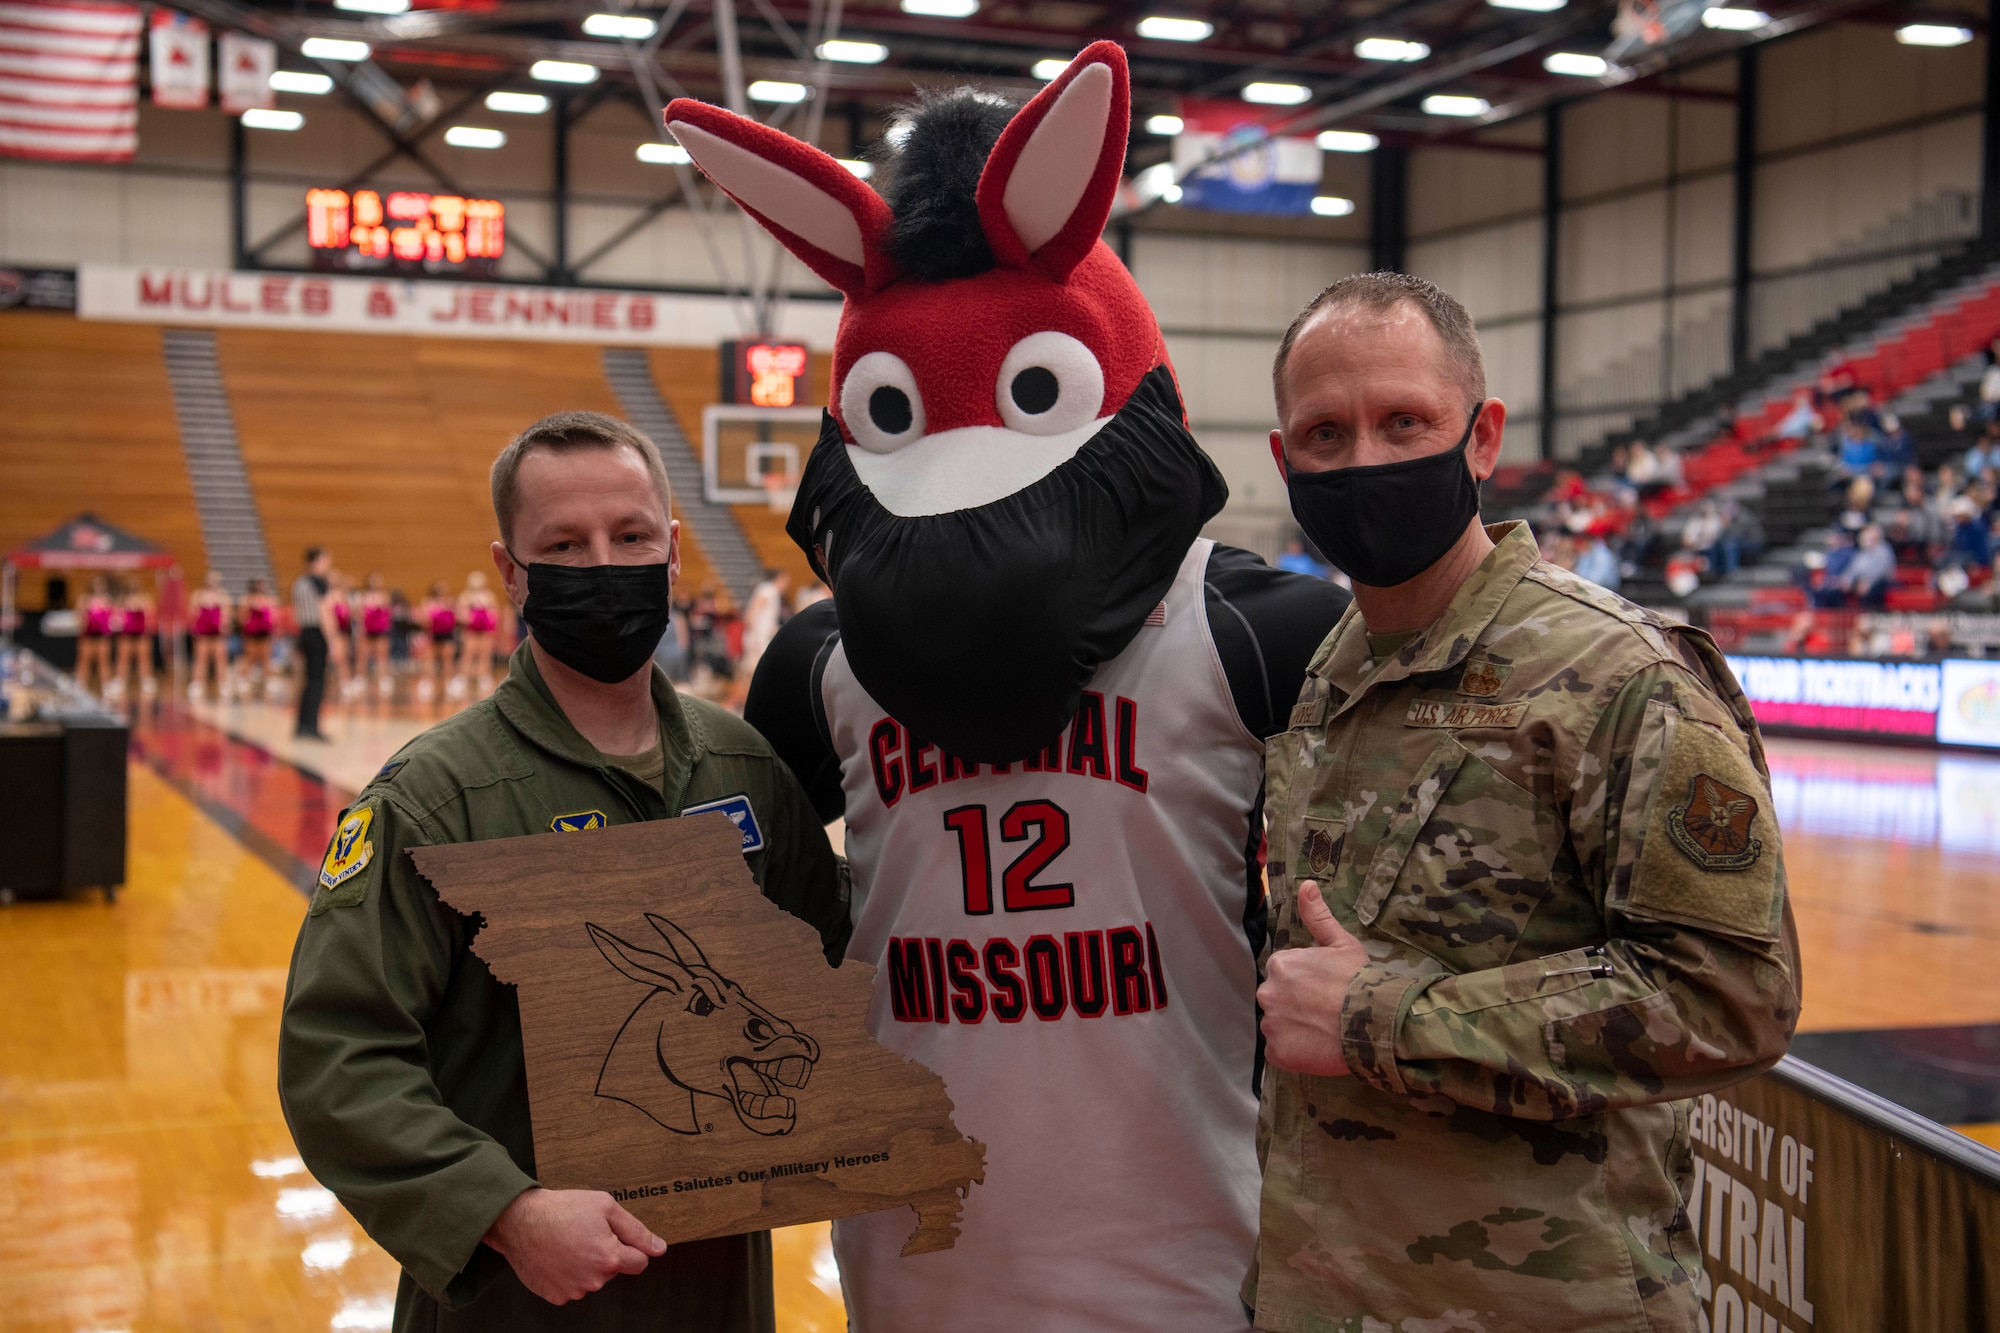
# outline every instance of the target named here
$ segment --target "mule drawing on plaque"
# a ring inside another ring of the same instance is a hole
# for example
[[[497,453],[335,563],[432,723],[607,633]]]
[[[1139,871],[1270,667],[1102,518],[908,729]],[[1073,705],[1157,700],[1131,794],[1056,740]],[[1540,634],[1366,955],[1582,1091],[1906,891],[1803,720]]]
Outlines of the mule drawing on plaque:
[[[984,1146],[959,1132],[942,1078],[870,1038],[865,1022],[876,970],[855,960],[829,966],[816,931],[762,897],[743,858],[741,831],[721,812],[597,829],[413,849],[411,856],[448,906],[482,921],[471,950],[518,995],[538,1180],[544,1187],[604,1189],[670,1243],[905,1207],[917,1212],[906,1255],[953,1245],[965,1194],[984,1179]]]

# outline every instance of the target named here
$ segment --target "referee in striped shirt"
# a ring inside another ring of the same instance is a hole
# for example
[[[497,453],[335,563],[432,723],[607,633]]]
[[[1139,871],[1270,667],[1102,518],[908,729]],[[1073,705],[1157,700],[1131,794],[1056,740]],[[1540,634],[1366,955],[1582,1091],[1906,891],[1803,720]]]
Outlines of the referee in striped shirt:
[[[303,681],[298,700],[295,738],[320,741],[326,740],[319,730],[319,713],[323,698],[328,657],[328,644],[323,627],[323,608],[330,586],[331,554],[323,548],[315,546],[305,550],[305,568],[292,584],[293,610],[298,629],[297,646],[303,666]]]

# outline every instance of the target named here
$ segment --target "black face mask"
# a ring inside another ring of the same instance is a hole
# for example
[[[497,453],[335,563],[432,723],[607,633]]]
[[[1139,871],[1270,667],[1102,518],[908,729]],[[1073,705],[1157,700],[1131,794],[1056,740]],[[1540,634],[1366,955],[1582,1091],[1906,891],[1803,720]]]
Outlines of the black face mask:
[[[1219,473],[1186,429],[1171,374],[1162,366],[1149,373],[1120,411],[1069,460],[1017,493],[975,508],[907,518],[886,510],[856,474],[831,415],[804,471],[788,529],[832,590],[844,651],[859,682],[880,705],[915,734],[966,760],[1009,764],[1042,747],[1073,719],[1083,689],[1100,665],[1125,650],[1165,594],[1203,523],[1221,509],[1228,491]]]
[[[521,614],[540,646],[558,661],[595,680],[611,685],[628,679],[648,662],[666,631],[671,612],[669,564],[664,563],[578,567],[546,563],[527,564],[528,594]]]
[[[1462,438],[1454,448],[1439,454],[1385,464],[1309,472],[1286,468],[1290,507],[1302,531],[1327,559],[1357,583],[1384,589],[1406,582],[1433,565],[1450,550],[1479,511],[1479,489],[1466,464],[1466,451],[1481,408],[1475,408]]]

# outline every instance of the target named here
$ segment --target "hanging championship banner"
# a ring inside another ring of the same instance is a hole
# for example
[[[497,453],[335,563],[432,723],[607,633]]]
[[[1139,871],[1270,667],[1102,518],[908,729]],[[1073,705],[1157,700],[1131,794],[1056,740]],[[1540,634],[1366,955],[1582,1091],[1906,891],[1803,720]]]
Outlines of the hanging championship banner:
[[[160,9],[153,12],[150,34],[152,96],[156,105],[173,109],[203,109],[209,102],[209,37],[206,22],[171,10]]]
[[[274,107],[275,94],[269,83],[276,66],[276,45],[270,41],[234,32],[223,32],[218,41],[219,94],[223,111],[235,116],[246,110]]]
[[[952,1247],[965,1194],[984,1178],[984,1146],[960,1134],[942,1078],[875,1041],[866,1029],[876,970],[854,960],[829,968],[817,931],[762,897],[744,859],[764,838],[749,800],[739,793],[681,817],[605,828],[586,811],[547,834],[414,849],[414,863],[450,907],[484,922],[470,946],[498,980],[517,988],[537,1177],[545,1187],[606,1190],[669,1243],[908,1207],[915,1211],[905,1255]]]
[[[1182,189],[1181,206],[1243,213],[1309,215],[1322,179],[1322,152],[1314,137],[1280,136],[1265,138],[1267,125],[1278,112],[1242,102],[1184,98],[1177,107],[1185,128],[1174,138],[1172,162]],[[1255,144],[1221,161],[1195,169],[1199,163],[1240,143]]]

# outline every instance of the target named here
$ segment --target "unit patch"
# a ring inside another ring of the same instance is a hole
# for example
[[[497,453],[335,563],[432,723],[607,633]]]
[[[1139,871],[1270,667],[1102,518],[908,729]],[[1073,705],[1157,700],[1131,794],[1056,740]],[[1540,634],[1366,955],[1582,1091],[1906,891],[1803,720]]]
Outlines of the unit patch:
[[[1289,724],[1290,728],[1309,727],[1317,727],[1325,721],[1327,710],[1327,701],[1324,696],[1314,699],[1300,702],[1294,705],[1289,716]]]
[[[682,817],[716,811],[723,813],[737,826],[742,838],[742,851],[745,855],[763,849],[765,843],[747,794],[740,793],[685,808],[680,812]]]
[[[339,825],[328,849],[318,876],[319,884],[326,889],[334,889],[358,875],[371,862],[374,849],[367,836],[371,828],[374,811],[372,806],[362,805],[349,812]]]
[[[1762,841],[1750,835],[1751,824],[1759,813],[1757,799],[1702,772],[1691,778],[1688,802],[1672,809],[1667,818],[1668,833],[1677,847],[1698,866],[1708,871],[1740,871],[1752,867],[1761,855]]]
[[[606,827],[608,822],[607,818],[603,812],[596,810],[583,811],[557,815],[549,822],[551,831],[569,832],[594,830]]]
[[[1487,658],[1476,658],[1468,661],[1463,671],[1458,689],[1459,693],[1478,698],[1489,698],[1498,692],[1513,669],[1511,665],[1500,665]]]
[[[1410,703],[1406,718],[1406,726],[1430,728],[1516,728],[1525,717],[1529,706],[1526,701],[1497,705],[1453,702],[1420,698]]]

